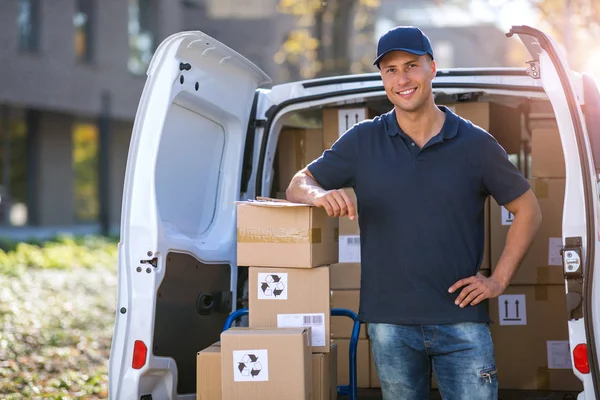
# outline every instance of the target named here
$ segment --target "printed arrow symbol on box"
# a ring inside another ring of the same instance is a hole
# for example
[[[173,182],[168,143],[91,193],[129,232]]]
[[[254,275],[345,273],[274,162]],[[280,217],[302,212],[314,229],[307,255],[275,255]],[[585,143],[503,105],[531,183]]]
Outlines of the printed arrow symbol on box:
[[[260,372],[262,370],[258,370],[252,369],[251,371],[251,375],[252,377],[257,376]]]
[[[274,289],[273,292],[275,297],[279,295],[283,292],[284,289]]]
[[[505,300],[505,318],[508,318],[508,300]]]
[[[515,300],[516,314],[516,318],[519,318],[519,301],[517,300]]]
[[[248,356],[253,363],[257,361],[258,359],[258,357],[252,354],[248,354]]]
[[[241,362],[238,362],[238,369],[241,374],[245,368],[246,368],[245,363]]]
[[[269,287],[269,285],[265,282],[264,281],[261,285],[261,289],[263,292],[264,293]]]
[[[359,116],[357,112],[355,115],[356,124],[357,123],[358,125],[359,120]]]
[[[272,276],[274,282],[278,282],[282,279],[277,275],[271,275],[271,278]]]
[[[346,123],[346,131],[349,127],[349,115],[347,114],[345,115]]]

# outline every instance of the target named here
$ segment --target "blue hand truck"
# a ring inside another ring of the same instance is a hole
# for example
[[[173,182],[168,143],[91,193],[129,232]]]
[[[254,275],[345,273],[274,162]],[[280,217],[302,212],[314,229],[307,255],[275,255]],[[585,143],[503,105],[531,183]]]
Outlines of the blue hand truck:
[[[361,324],[356,313],[350,310],[341,308],[331,308],[331,316],[334,317],[342,316],[347,317],[353,320],[353,327],[349,347],[349,385],[338,385],[337,390],[338,395],[346,396],[350,396],[349,400],[357,400],[357,368],[356,361],[358,341],[361,327]],[[248,308],[242,308],[231,313],[228,317],[224,325],[223,331],[229,329],[237,319],[248,314],[249,312]]]

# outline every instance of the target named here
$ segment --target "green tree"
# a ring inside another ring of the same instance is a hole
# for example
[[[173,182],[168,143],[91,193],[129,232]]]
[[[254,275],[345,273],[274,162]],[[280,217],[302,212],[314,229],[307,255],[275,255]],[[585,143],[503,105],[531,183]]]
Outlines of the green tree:
[[[367,71],[370,66],[369,57],[364,57],[365,51],[372,51],[374,23],[374,12],[380,4],[380,0],[279,0],[277,11],[281,14],[291,16],[294,23],[274,57],[275,62],[282,65],[282,74],[279,78],[283,80],[299,78],[303,79],[349,73],[357,73]]]

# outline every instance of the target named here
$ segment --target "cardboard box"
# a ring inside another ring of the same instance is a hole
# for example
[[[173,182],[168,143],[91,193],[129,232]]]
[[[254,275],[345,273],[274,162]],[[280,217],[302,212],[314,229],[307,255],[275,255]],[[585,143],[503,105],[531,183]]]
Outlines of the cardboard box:
[[[563,284],[564,280],[560,250],[562,246],[562,222],[565,179],[529,179],[532,189],[536,195],[541,208],[543,220],[537,235],[534,240],[530,249],[512,280],[511,284]],[[496,202],[492,200],[490,213],[491,219],[491,258],[493,271],[503,251],[506,241],[506,237],[513,218],[505,208],[498,206]]]
[[[328,217],[325,209],[278,200],[254,201],[239,202],[237,208],[237,259],[238,265],[247,266],[270,266],[307,268],[338,263],[338,218],[332,218]]]
[[[310,326],[312,330],[312,351],[316,353],[325,353],[330,351],[331,302],[328,265],[309,269],[296,269],[253,267],[249,267],[249,324],[250,328],[295,327],[305,327]]]
[[[536,178],[565,178],[566,174],[564,157],[560,135],[558,129],[533,129],[531,135],[532,135],[531,144],[531,175]]]
[[[361,263],[339,263],[330,265],[330,284],[332,290],[345,289],[360,289],[361,281]]]
[[[493,103],[483,102],[466,102],[453,104],[449,106],[454,112],[465,119],[469,120],[474,124],[489,132],[495,138],[508,154],[519,154],[521,147],[522,136],[521,117],[521,113],[519,109]]]
[[[349,129],[353,127],[356,124],[364,120],[373,118],[374,114],[366,107],[359,107],[329,108],[324,108],[322,114],[323,136],[323,148],[328,149]]]
[[[297,172],[305,167],[314,160],[320,157],[323,152],[323,136],[322,129],[308,129],[286,128],[280,132],[277,151],[277,161],[278,187],[279,191],[285,192],[292,178]]]
[[[312,365],[312,357],[310,343],[310,328],[265,329],[231,328],[221,333],[221,355],[222,387],[223,399],[232,400],[309,400],[313,398],[312,385],[313,376]]]
[[[313,353],[312,357],[313,363],[313,395],[314,400],[333,400],[337,399],[337,345],[332,342],[329,353]]]
[[[370,345],[368,339],[359,339],[357,346],[357,388],[369,388],[370,384]],[[350,339],[336,339],[334,340],[338,347],[338,385],[349,385],[349,349]]]
[[[500,389],[582,391],[582,384],[574,375],[571,369],[571,353],[568,343],[568,328],[564,285],[525,285],[521,286],[509,286],[503,295],[496,299],[490,299],[490,316],[494,322],[490,328],[495,346],[495,353]]]
[[[360,290],[333,290],[331,293],[331,300],[332,308],[344,308],[358,313],[360,300]],[[340,316],[338,317],[334,317],[331,322],[331,334],[333,338],[350,338],[353,327],[353,321],[349,318]],[[359,338],[367,338],[367,329],[366,324],[361,324],[361,328]]]
[[[221,365],[221,347],[219,342],[218,342],[197,353],[197,377],[196,382],[197,388],[196,392],[197,400],[213,400],[222,398]]]

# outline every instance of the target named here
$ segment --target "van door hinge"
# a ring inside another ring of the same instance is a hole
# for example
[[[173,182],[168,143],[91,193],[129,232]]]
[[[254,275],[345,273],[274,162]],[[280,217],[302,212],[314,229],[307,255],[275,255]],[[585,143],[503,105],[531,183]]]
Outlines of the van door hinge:
[[[571,237],[566,239],[564,247],[560,250],[563,260],[563,270],[565,278],[567,282],[567,287],[566,302],[568,319],[571,320],[583,318],[582,299],[583,301],[583,280],[582,249],[582,237]]]
[[[539,60],[535,60],[533,61],[528,61],[527,63],[529,64],[529,68],[527,68],[526,73],[531,77],[535,79],[541,79],[540,64]]]
[[[266,127],[266,120],[264,119],[254,119],[250,122],[250,126],[253,128],[262,128]]]

